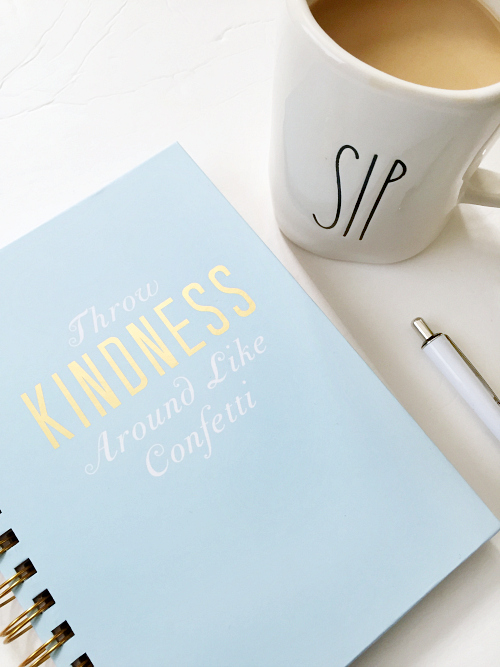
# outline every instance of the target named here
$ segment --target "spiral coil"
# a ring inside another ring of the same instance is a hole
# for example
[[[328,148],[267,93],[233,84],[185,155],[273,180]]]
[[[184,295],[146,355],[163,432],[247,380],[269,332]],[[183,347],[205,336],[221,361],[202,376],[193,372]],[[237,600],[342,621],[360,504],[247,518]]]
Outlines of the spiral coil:
[[[4,554],[7,551],[18,543],[19,541],[12,529],[10,529],[4,533],[0,537],[0,555]]]
[[[8,624],[0,633],[4,643],[9,643],[14,641],[32,628],[32,621],[38,617],[55,604],[55,600],[47,589],[34,597],[32,605]],[[67,621],[65,621],[52,630],[52,637],[45,642],[21,663],[18,667],[38,667],[50,658],[53,653],[75,635]],[[37,573],[31,560],[26,559],[14,568],[15,573],[0,585],[0,608],[13,601],[16,596],[12,594],[15,589]],[[0,535],[0,556],[19,543],[19,540],[11,528]],[[77,658],[70,667],[93,667],[93,664],[86,653]]]
[[[8,624],[0,634],[0,637],[4,637],[4,643],[9,643],[20,637],[31,628],[31,621],[38,617],[47,609],[55,604],[54,600],[48,591],[47,589],[33,598],[33,605]]]
[[[7,596],[19,585],[35,574],[36,574],[36,570],[30,560],[28,559],[14,568],[16,573],[0,585],[0,608],[14,600],[16,596],[12,595],[5,600],[3,599]]]

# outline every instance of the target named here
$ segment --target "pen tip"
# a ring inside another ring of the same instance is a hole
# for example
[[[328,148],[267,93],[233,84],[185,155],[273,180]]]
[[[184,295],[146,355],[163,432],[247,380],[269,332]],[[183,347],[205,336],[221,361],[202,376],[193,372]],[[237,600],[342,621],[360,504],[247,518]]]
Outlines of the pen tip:
[[[412,323],[415,328],[425,341],[428,341],[434,335],[423,319],[419,317],[414,319]]]

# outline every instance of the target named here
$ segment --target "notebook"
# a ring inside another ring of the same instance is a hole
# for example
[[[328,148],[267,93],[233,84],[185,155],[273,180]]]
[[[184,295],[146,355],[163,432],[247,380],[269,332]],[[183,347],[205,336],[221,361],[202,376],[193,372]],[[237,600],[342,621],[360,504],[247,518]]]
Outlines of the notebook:
[[[0,570],[16,586],[14,592],[28,615],[4,629],[3,636],[12,641],[31,624],[46,645],[28,664],[35,664],[51,650],[57,666],[132,667],[242,667],[345,666],[500,528],[499,523],[395,399],[178,144],[174,145],[80,204],[0,251],[2,318],[0,485]]]

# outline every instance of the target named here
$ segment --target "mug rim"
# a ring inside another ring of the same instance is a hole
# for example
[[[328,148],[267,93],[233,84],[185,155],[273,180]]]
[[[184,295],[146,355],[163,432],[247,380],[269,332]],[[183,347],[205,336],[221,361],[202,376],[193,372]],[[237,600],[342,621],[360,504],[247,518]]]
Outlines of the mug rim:
[[[309,36],[323,52],[341,65],[347,65],[355,68],[362,73],[367,80],[376,79],[381,86],[398,90],[405,93],[425,95],[436,100],[463,103],[493,102],[500,96],[500,82],[477,88],[458,90],[432,87],[407,81],[382,71],[364,62],[344,49],[324,31],[314,18],[307,0],[286,0],[290,16],[299,23]],[[490,11],[491,7],[482,0],[478,0]]]

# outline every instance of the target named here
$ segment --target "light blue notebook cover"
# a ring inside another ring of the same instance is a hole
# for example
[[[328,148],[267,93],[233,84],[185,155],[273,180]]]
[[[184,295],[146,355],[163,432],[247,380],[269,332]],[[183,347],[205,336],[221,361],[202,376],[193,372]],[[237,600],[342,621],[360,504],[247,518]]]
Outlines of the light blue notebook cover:
[[[347,664],[498,529],[499,523],[305,293],[177,144],[95,195],[0,252],[1,310],[1,355],[0,533],[12,528],[20,542],[0,558],[1,573],[10,577],[19,563],[29,556],[38,573],[18,588],[17,595],[25,609],[46,588],[56,603],[33,623],[43,641],[65,619],[76,634],[53,656],[58,666],[67,666],[85,652],[95,667],[339,667]]]

